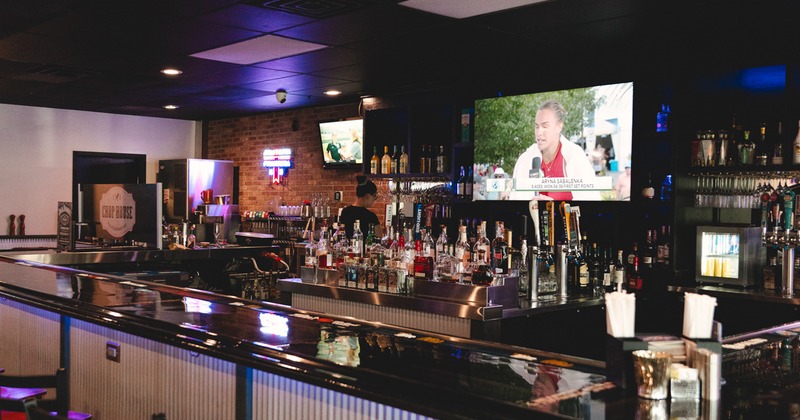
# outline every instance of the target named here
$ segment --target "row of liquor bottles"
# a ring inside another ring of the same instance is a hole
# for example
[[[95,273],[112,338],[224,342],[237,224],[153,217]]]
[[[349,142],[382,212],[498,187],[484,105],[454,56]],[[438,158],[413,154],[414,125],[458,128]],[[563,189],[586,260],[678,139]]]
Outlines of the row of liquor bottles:
[[[592,242],[590,247],[585,236],[581,245],[582,249],[574,256],[569,259],[569,271],[568,286],[572,294],[579,293],[586,293],[598,296],[604,292],[624,289],[635,292],[644,289],[649,272],[656,267],[666,267],[670,265],[669,226],[665,225],[660,228],[662,233],[659,237],[657,229],[648,230],[646,245],[640,248],[637,243],[633,243],[632,247],[628,250],[619,249],[614,253],[613,247],[598,247],[597,242]]]
[[[434,240],[429,230],[423,227],[417,234],[412,226],[402,228],[397,231],[391,225],[383,237],[377,237],[373,226],[365,236],[361,230],[360,222],[356,221],[351,239],[346,237],[344,227],[338,223],[331,229],[323,228],[315,241],[315,234],[309,233],[305,251],[305,266],[338,271],[341,286],[404,294],[412,292],[413,284],[407,280],[430,280],[484,286],[497,284],[498,279],[511,275],[526,275],[526,253],[528,247],[523,237],[519,247],[511,247],[513,232],[504,228],[503,222],[496,222],[494,239],[490,240],[486,234],[486,224],[482,221],[477,227],[473,242],[467,235],[467,226],[463,224],[459,226],[457,241],[451,242],[447,233],[447,227],[442,225],[438,238]]]
[[[736,166],[757,166],[761,167],[782,165],[785,163],[800,164],[800,121],[798,121],[798,130],[793,142],[789,145],[784,137],[782,123],[778,122],[775,132],[771,130],[767,123],[760,123],[757,133],[743,129],[743,125],[737,124],[735,116],[731,129],[711,130],[701,130],[696,132],[692,144],[691,166],[695,167]],[[791,147],[791,151],[785,149]]]
[[[389,146],[384,146],[382,155],[379,155],[377,147],[373,147],[372,154],[370,161],[370,174],[376,175],[401,174],[407,174],[412,173],[412,162],[405,145],[400,146],[399,150],[395,144],[390,154]],[[419,155],[417,158],[417,163],[413,170],[413,173],[420,174],[442,174],[449,173],[450,169],[449,164],[449,157],[445,152],[444,146],[421,145],[419,149]]]
[[[365,236],[356,221],[351,239],[346,237],[344,226],[335,223],[332,229],[323,227],[319,234],[309,233],[305,251],[305,267],[338,271],[339,286],[402,294],[413,293],[413,280],[437,281],[484,286],[501,284],[504,276],[520,277],[520,295],[528,295],[530,264],[543,264],[546,270],[555,270],[553,260],[538,252],[533,254],[526,238],[521,235],[515,243],[512,231],[501,221],[496,222],[494,238],[490,240],[486,231],[486,222],[474,219],[459,221],[457,240],[451,242],[444,225],[435,241],[429,229],[422,228],[416,234],[412,225],[396,230],[390,226],[382,237],[376,236],[374,227],[370,226]],[[569,258],[569,276],[568,285],[570,294],[592,294],[596,296],[603,291],[626,289],[633,291],[642,290],[646,282],[648,269],[669,265],[669,226],[663,225],[660,236],[657,229],[648,230],[646,245],[640,249],[635,242],[629,251],[618,249],[615,256],[612,247],[598,248],[596,241],[590,245],[585,236],[579,251]],[[556,292],[543,287],[540,283],[539,293]]]

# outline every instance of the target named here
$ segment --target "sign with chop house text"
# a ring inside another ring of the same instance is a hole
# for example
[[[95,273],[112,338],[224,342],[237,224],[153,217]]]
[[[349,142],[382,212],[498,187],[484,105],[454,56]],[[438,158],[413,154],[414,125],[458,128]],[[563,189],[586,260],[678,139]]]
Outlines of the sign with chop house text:
[[[162,184],[92,184],[82,185],[83,209],[83,219],[88,225],[91,236],[101,239],[104,245],[131,245],[148,248],[161,248]]]

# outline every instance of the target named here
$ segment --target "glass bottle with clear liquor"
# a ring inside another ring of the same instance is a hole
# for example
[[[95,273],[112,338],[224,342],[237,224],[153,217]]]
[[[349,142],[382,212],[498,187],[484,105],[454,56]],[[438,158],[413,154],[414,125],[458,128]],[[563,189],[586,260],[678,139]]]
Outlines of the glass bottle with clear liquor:
[[[524,236],[520,236],[520,246],[516,253],[515,252],[516,261],[512,261],[512,269],[516,269],[519,280],[519,290],[521,295],[527,295],[528,292],[530,271],[528,265],[528,249],[527,240]]]
[[[349,257],[354,259],[359,262],[363,254],[364,244],[364,238],[363,234],[360,229],[360,220],[355,220],[354,225],[352,237],[350,242],[349,253]]]
[[[472,249],[472,283],[476,285],[489,285],[492,280],[490,274],[491,266],[490,256],[491,250],[491,244],[486,235],[485,221],[478,226],[477,240]]]
[[[380,159],[378,158],[377,151],[377,147],[373,145],[372,157],[370,161],[370,173],[373,174],[378,174],[380,169]]]
[[[406,152],[406,146],[402,144],[401,149],[401,153],[399,159],[399,173],[404,174],[410,173],[409,172],[409,164],[408,155]]]
[[[402,262],[409,276],[414,277],[414,260],[416,255],[413,228],[406,228],[406,232],[405,234],[406,240],[404,245],[403,254],[403,258]]]
[[[389,148],[388,146],[384,146],[384,151],[383,155],[381,159],[381,168],[380,173],[383,174],[390,174],[391,172],[391,157],[389,153]]]
[[[446,254],[448,246],[449,240],[447,236],[447,227],[444,225],[440,225],[441,232],[436,242],[435,249],[435,258],[438,258],[440,254]]]
[[[316,251],[317,245],[314,239],[314,235],[313,231],[309,230],[308,232],[306,245],[305,246],[305,252],[304,265],[307,267],[312,268],[317,266]]]
[[[495,236],[490,245],[490,260],[492,271],[496,274],[501,275],[508,274],[508,268],[507,264],[508,258],[508,243],[506,242],[504,224],[502,221],[496,221],[495,228]]]

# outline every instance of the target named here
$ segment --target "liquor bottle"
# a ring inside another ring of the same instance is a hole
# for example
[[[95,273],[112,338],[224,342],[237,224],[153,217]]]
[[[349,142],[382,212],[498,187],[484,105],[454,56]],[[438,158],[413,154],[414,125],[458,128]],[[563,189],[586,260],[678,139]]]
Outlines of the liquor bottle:
[[[645,268],[651,268],[655,261],[657,254],[657,249],[654,236],[656,231],[648,229],[646,239],[646,244],[643,251],[642,259],[642,263]]]
[[[739,150],[740,154],[740,164],[747,166],[751,166],[755,164],[756,145],[753,139],[749,130],[745,130],[743,133],[743,138],[742,143]]]
[[[307,241],[305,247],[305,257],[304,262],[306,267],[312,268],[317,266],[316,251],[317,245],[314,240],[314,236],[313,231],[308,231]]]
[[[350,243],[350,247],[349,256],[359,262],[363,254],[364,244],[364,238],[363,234],[360,229],[360,220],[355,220],[354,225],[352,237]]]
[[[438,153],[436,156],[436,173],[444,173],[448,172],[449,168],[447,156],[445,154],[443,145],[440,145]]]
[[[435,249],[435,253],[434,257],[438,259],[440,255],[443,255],[447,253],[447,251],[449,240],[447,236],[447,227],[444,225],[440,225],[441,232],[436,242]]]
[[[430,234],[430,231],[426,228],[421,228],[420,232],[420,236],[422,245],[423,253],[428,256],[433,257],[435,256],[435,250],[436,246],[435,242]]]
[[[597,242],[593,242],[588,263],[588,284],[589,292],[594,296],[598,296],[603,287],[603,278],[604,266],[607,267],[604,263],[597,246]]]
[[[772,139],[771,138],[773,153],[772,152],[771,165],[783,165],[783,139],[782,128],[782,124],[779,120],[776,133]]]
[[[626,254],[624,262],[626,263],[626,268],[631,269],[633,265],[635,256],[636,257],[638,257],[638,243],[634,242],[630,251]]]
[[[633,268],[628,275],[628,291],[638,291],[642,290],[643,286],[643,279],[639,270],[639,258],[638,256],[634,258]]]
[[[368,233],[364,241],[365,250],[369,248],[375,244],[376,240],[375,236],[374,225],[369,224],[368,229]]]
[[[327,231],[323,229],[320,233],[320,238],[317,244],[316,253],[316,257],[318,268],[329,269],[333,267],[333,260],[332,249],[326,237]]]
[[[472,249],[472,283],[478,285],[489,285],[492,279],[489,274],[489,271],[491,267],[490,254],[490,250],[491,246],[490,242],[486,236],[485,226],[485,222],[482,222],[477,229],[477,239]]]
[[[657,247],[657,251],[656,264],[663,266],[669,265],[669,256],[670,252],[669,247],[669,234],[670,234],[668,225],[661,225],[661,235],[659,239]]]
[[[465,193],[466,185],[466,178],[464,166],[460,167],[459,177],[456,181],[456,189],[455,194],[456,198],[462,198],[466,196],[466,191]]]
[[[419,169],[418,170],[419,173],[427,173],[426,162],[426,146],[421,144],[418,160]]]
[[[468,171],[467,177],[465,178],[464,185],[464,198],[471,199],[473,194],[473,167],[474,166],[470,165]]]
[[[380,161],[377,155],[377,149],[374,145],[373,147],[372,158],[371,157],[370,164],[370,173],[373,174],[377,174],[379,173],[380,165]]]
[[[401,148],[401,152],[399,160],[399,173],[404,174],[405,174],[409,173],[409,165],[408,156],[406,152],[406,146],[402,144]]]
[[[414,260],[416,256],[415,242],[413,228],[406,228],[406,233],[405,235],[406,239],[405,243],[404,252],[403,263],[407,272],[408,272],[410,276],[414,276]]]
[[[457,272],[462,276],[461,281],[468,281],[471,274],[470,266],[471,258],[471,246],[467,238],[467,227],[463,225],[459,225],[459,234],[458,239],[455,244],[455,256],[458,262]]]
[[[614,284],[617,291],[621,291],[626,281],[626,266],[623,261],[623,250],[619,249],[617,254],[617,258],[614,267],[613,274]]]
[[[504,224],[502,221],[496,221],[495,230],[495,236],[490,245],[490,265],[494,273],[500,275],[508,274],[508,243],[506,242]]]
[[[768,163],[768,158],[771,154],[771,149],[768,143],[766,128],[766,123],[761,123],[759,130],[759,138],[758,143],[756,147],[756,152],[754,160],[756,166],[766,166]]]
[[[615,265],[614,259],[612,253],[612,249],[609,247],[604,250],[603,278],[602,282],[604,290],[607,292],[613,291],[613,280],[612,275],[613,269]]]
[[[392,174],[397,174],[399,173],[399,169],[400,153],[399,153],[396,145],[395,144],[393,151],[393,153],[391,157],[390,166],[390,170]]]
[[[390,157],[388,146],[384,146],[384,153],[381,159],[381,174],[390,174],[391,172],[391,155]]]
[[[425,169],[426,169],[425,173],[430,173],[434,172],[435,168],[435,160],[433,157],[434,151],[432,145],[428,145],[426,149],[426,153],[424,154],[425,160]]]
[[[800,120],[798,120],[798,131],[793,143],[793,152],[792,163],[795,164],[800,164]]]
[[[420,279],[425,279],[429,280],[433,278],[433,259],[429,252],[426,252],[425,247],[422,240],[416,240],[415,243],[414,272],[414,277]]]

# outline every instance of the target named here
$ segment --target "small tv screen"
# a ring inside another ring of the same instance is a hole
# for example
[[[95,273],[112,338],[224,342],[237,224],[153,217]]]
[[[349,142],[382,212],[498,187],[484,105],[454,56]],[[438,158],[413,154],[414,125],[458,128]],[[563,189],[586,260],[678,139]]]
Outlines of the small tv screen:
[[[474,139],[475,157],[473,171],[473,200],[530,200],[623,201],[630,200],[631,154],[633,119],[633,82],[627,82],[563,90],[479,99],[475,101]]]
[[[319,131],[324,167],[329,168],[352,166],[360,166],[363,162],[363,118],[350,119],[333,121],[319,122]]]

